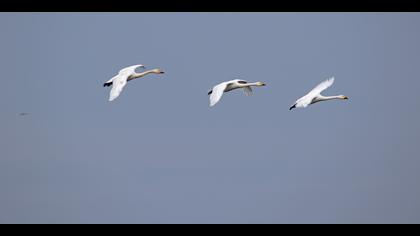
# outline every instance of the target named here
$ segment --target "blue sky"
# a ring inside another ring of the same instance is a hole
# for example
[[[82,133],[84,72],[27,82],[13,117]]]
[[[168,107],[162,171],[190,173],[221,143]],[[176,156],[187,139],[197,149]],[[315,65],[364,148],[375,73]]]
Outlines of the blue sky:
[[[416,13],[1,13],[0,67],[2,72],[0,139],[0,223],[420,223],[419,165],[420,101],[418,97],[420,68],[420,14]],[[165,75],[153,75],[129,83],[119,98],[112,103],[108,102],[109,89],[101,86],[122,68],[134,64],[164,69]],[[266,87],[256,88],[252,97],[245,97],[240,90],[230,92],[213,108],[209,107],[207,91],[220,82],[237,78],[268,83]],[[348,101],[332,101],[289,112],[290,105],[320,82],[331,76],[335,76],[335,84],[323,93],[329,95],[343,94],[350,97]],[[23,111],[31,115],[19,116]]]

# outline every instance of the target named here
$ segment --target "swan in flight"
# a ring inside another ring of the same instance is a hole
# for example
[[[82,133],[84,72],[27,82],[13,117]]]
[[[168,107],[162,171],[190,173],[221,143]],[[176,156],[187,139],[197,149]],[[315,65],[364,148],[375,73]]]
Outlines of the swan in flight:
[[[213,87],[213,89],[208,92],[208,95],[210,95],[210,107],[214,106],[217,102],[218,103],[222,96],[224,92],[228,92],[235,89],[243,89],[244,93],[248,96],[252,95],[253,92],[251,86],[266,86],[266,84],[262,82],[249,83],[246,81],[236,79],[238,80],[233,80],[221,83]]]
[[[330,100],[335,99],[344,99],[344,100],[348,99],[348,97],[343,95],[333,96],[325,96],[321,95],[321,91],[322,92],[331,86],[334,82],[334,77],[332,77],[322,82],[313,89],[307,94],[301,98],[296,101],[290,108],[289,110],[291,110],[294,108],[304,108],[311,104],[317,103],[317,102]]]
[[[112,85],[112,88],[110,92],[109,101],[112,101],[118,97],[127,83],[127,82],[144,76],[148,74],[154,73],[155,74],[163,74],[164,72],[159,69],[155,69],[146,71],[139,73],[135,71],[137,68],[141,68],[145,69],[145,66],[141,65],[132,65],[134,66],[127,67],[120,70],[119,73],[108,81],[103,84],[104,87],[108,87]]]

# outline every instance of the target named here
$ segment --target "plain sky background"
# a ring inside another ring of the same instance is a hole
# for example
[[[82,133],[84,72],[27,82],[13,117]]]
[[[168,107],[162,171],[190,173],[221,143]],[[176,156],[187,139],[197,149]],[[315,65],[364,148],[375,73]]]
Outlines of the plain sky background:
[[[420,13],[0,13],[0,59],[1,79],[0,108],[0,223],[420,223],[420,97]],[[119,98],[111,103],[107,101],[110,89],[101,86],[122,68],[136,64],[143,64],[150,68],[162,68],[167,74],[150,76],[129,83]],[[268,83],[266,87],[255,88],[253,97],[247,97],[240,91],[231,91],[213,108],[209,107],[207,91],[220,82],[237,78]],[[334,85],[325,91],[325,95],[347,94],[349,100],[320,103],[304,109],[287,110],[292,103],[320,82],[331,76],[336,78]],[[23,111],[31,115],[19,116]]]

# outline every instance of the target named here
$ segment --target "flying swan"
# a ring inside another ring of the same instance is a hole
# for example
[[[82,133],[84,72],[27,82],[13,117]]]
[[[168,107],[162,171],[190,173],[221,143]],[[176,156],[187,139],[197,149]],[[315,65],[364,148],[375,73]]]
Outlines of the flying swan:
[[[108,81],[103,84],[104,87],[108,87],[112,85],[112,88],[110,92],[109,101],[112,101],[118,97],[127,83],[127,82],[144,76],[148,74],[154,73],[155,74],[163,74],[164,72],[159,69],[155,69],[146,71],[139,73],[135,71],[137,68],[141,68],[145,69],[145,66],[141,65],[132,65],[134,66],[127,67],[120,70],[118,74]]]
[[[241,80],[233,80],[225,82],[224,82],[217,85],[213,87],[213,89],[208,92],[208,95],[210,95],[210,107],[214,106],[215,104],[219,102],[224,92],[228,92],[233,90],[236,89],[243,89],[244,93],[248,96],[252,95],[253,92],[251,86],[266,86],[266,84],[262,82],[248,83],[247,81]]]
[[[291,110],[294,108],[304,108],[311,104],[317,103],[317,102],[330,100],[335,99],[348,99],[348,97],[343,95],[333,96],[324,96],[320,94],[322,92],[331,86],[334,82],[334,77],[332,77],[322,82],[318,85],[306,95],[299,99],[291,106],[289,110]]]

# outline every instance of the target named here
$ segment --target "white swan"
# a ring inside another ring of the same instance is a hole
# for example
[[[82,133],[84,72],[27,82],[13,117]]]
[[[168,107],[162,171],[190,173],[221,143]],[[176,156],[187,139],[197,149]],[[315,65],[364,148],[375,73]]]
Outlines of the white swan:
[[[146,71],[139,73],[138,74],[135,70],[138,68],[145,68],[145,66],[141,65],[132,65],[134,66],[127,67],[120,70],[118,74],[108,81],[103,84],[104,87],[113,86],[110,92],[109,102],[110,101],[112,101],[118,97],[127,83],[127,82],[144,76],[151,73],[158,74],[163,74],[164,72],[159,69],[155,69]]]
[[[324,96],[320,94],[323,91],[330,87],[334,82],[334,77],[332,77],[322,82],[318,85],[306,95],[299,99],[291,106],[289,110],[291,110],[294,108],[304,108],[311,104],[317,103],[317,102],[330,100],[335,99],[348,99],[348,97],[343,95],[333,96]]]
[[[213,89],[208,92],[208,95],[210,95],[210,107],[214,106],[221,98],[224,92],[228,92],[235,89],[239,89],[242,88],[245,94],[248,96],[252,95],[253,92],[251,86],[266,86],[266,84],[262,82],[248,83],[247,81],[241,80],[232,80],[230,81],[224,82],[217,85],[213,87]]]

